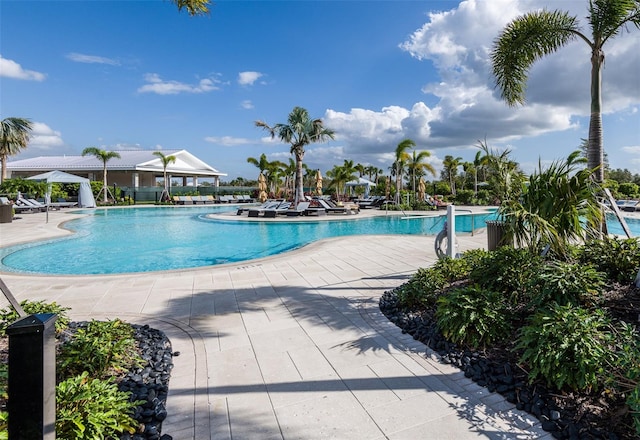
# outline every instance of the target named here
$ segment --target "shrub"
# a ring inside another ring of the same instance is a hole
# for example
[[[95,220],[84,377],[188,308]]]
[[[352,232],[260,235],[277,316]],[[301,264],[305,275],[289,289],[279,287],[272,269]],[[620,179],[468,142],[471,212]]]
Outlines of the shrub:
[[[434,268],[420,268],[411,278],[408,282],[396,289],[396,294],[400,305],[407,308],[422,307],[434,305],[437,297],[441,290],[446,284],[446,280],[438,270]]]
[[[612,339],[609,321],[602,310],[589,311],[583,308],[553,304],[547,309],[543,309],[532,316],[529,323],[520,329],[517,348],[523,350],[521,361],[530,367],[529,376],[530,380],[541,379],[560,390],[565,386],[574,390],[597,389],[603,373],[612,359],[611,349]]]
[[[445,280],[449,283],[467,278],[470,271],[469,262],[463,258],[453,259],[449,257],[439,259],[434,265],[433,268],[440,273]]]
[[[130,393],[118,391],[116,384],[111,380],[91,379],[86,371],[82,374],[68,379],[60,383],[56,388],[57,413],[56,418],[56,438],[71,439],[100,439],[119,438],[119,434],[126,432],[133,433],[137,430],[137,423],[132,417],[135,407],[144,403],[140,401],[130,401]]]
[[[476,285],[453,290],[441,296],[437,301],[436,318],[437,324],[443,335],[449,340],[455,343],[464,343],[473,347],[488,346],[497,341],[502,340],[510,334],[511,328],[508,318],[508,311],[500,293],[484,289]]]
[[[91,321],[85,326],[79,328],[71,340],[61,346],[57,372],[65,377],[77,375],[86,371],[93,377],[102,378],[112,374],[116,375],[129,368],[138,365],[141,360],[136,347],[133,328],[128,324],[116,319],[111,321]]]
[[[505,246],[501,247],[494,251],[488,252],[484,258],[471,270],[469,278],[471,283],[478,284],[483,288],[489,290],[504,293],[511,297],[513,302],[518,302],[521,296],[524,292],[529,280],[542,264],[542,259],[538,255],[530,253],[527,249],[517,249]]]
[[[47,303],[43,301],[35,301],[35,302],[24,300],[20,304],[24,311],[28,314],[36,314],[53,313],[57,315],[55,326],[56,332],[60,332],[68,326],[69,320],[66,311],[71,309],[59,305],[55,302]],[[18,314],[11,306],[0,310],[0,335],[4,335],[7,327],[20,318]]]
[[[541,267],[539,272],[535,273],[529,281],[529,290],[532,294],[532,306],[536,308],[547,305],[552,301],[560,305],[570,305],[577,306],[581,304],[592,305],[597,302],[598,295],[605,285],[605,274],[597,271],[590,265],[582,265],[563,262],[552,262]]]
[[[454,200],[457,204],[464,205],[471,205],[474,197],[474,191],[472,190],[457,190],[455,195]]]
[[[609,370],[612,381],[615,385],[623,394],[627,396],[626,401],[630,411],[636,433],[640,436],[640,336],[634,326],[626,323],[621,323],[615,338],[618,346],[616,352],[616,357],[615,362]]]
[[[579,262],[594,265],[597,270],[606,273],[610,279],[623,283],[630,283],[634,281],[640,266],[640,245],[635,238],[627,239],[620,239],[616,237],[606,237],[601,240],[592,240],[586,243],[579,252]]]

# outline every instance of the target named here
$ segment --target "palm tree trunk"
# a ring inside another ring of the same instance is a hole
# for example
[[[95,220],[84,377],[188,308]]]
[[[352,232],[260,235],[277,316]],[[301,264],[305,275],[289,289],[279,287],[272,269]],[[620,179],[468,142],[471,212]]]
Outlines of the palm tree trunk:
[[[107,170],[106,161],[103,168],[103,200],[105,204],[109,201],[107,195],[108,191],[107,184],[108,186],[107,177]]]
[[[592,65],[591,74],[591,111],[589,127],[589,133],[587,157],[588,159],[588,167],[592,169],[599,167],[594,174],[594,179],[600,183],[604,181],[604,166],[603,137],[601,109],[601,67],[604,60],[604,54],[601,49],[593,49],[591,60]]]
[[[294,204],[295,208],[300,201],[304,199],[303,188],[303,163],[304,151],[301,151],[301,149],[296,149],[295,153],[296,161],[296,183]]]

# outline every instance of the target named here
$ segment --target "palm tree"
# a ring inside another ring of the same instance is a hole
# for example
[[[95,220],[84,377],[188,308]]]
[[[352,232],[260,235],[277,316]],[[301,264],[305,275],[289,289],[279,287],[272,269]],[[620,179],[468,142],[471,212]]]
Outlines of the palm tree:
[[[483,156],[481,151],[477,151],[473,161],[474,181],[474,195],[478,196],[477,195],[478,189],[478,172],[482,169],[484,170],[486,164]]]
[[[640,29],[640,2],[636,0],[590,0],[587,19],[591,28],[591,39],[579,29],[578,18],[564,11],[557,10],[551,11],[545,10],[530,12],[515,19],[507,25],[495,41],[491,56],[494,76],[502,97],[509,106],[524,104],[526,84],[529,70],[533,63],[544,56],[554,52],[571,41],[579,39],[585,42],[591,50],[591,100],[588,147],[588,169],[597,169],[594,176],[597,182],[602,182],[604,177],[602,120],[601,111],[601,71],[605,57],[603,47],[606,42],[623,31],[630,23]]]
[[[295,207],[303,197],[303,170],[302,165],[305,152],[304,147],[312,143],[324,141],[328,139],[334,139],[334,131],[325,127],[321,119],[311,119],[306,109],[299,107],[294,107],[288,118],[288,123],[284,124],[278,123],[271,127],[262,121],[256,121],[255,125],[266,130],[270,133],[272,138],[278,136],[281,141],[291,144],[291,154],[294,154],[296,162],[296,170]]]
[[[205,15],[209,14],[209,8],[210,0],[171,0],[178,8],[179,12],[185,8],[190,16]]]
[[[264,174],[264,173],[267,169],[269,166],[269,162],[267,159],[266,155],[264,153],[260,155],[259,159],[258,159],[251,157],[247,158],[247,162],[256,166],[260,170],[260,174]]]
[[[164,200],[164,197],[169,200],[169,188],[167,176],[167,169],[168,165],[176,162],[176,157],[172,155],[164,155],[161,151],[156,151],[152,153],[160,158],[163,165],[163,169],[164,189],[160,200]]]
[[[29,136],[32,128],[31,120],[23,118],[9,117],[0,121],[0,160],[2,163],[1,167],[0,184],[6,179],[6,168],[8,157],[18,154],[22,149],[26,148],[29,140]]]
[[[346,192],[346,188],[344,185],[355,178],[354,172],[356,171],[353,165],[353,161],[349,161],[345,160],[343,166],[335,165],[332,170],[327,171],[326,175],[331,179],[328,189],[335,188],[336,199],[340,200],[341,189],[345,188],[344,189],[343,193]]]
[[[399,204],[400,202],[400,194],[402,187],[402,177],[404,169],[407,163],[411,157],[407,151],[408,150],[415,147],[416,145],[414,141],[410,139],[405,139],[397,145],[395,152],[395,159],[393,169],[396,179],[396,203]]]
[[[407,165],[411,177],[412,183],[412,190],[415,196],[416,192],[416,179],[422,177],[425,171],[430,172],[435,178],[436,172],[435,168],[431,164],[423,162],[426,158],[431,156],[431,152],[424,150],[417,153],[414,149]]]
[[[455,178],[457,174],[457,168],[461,165],[462,159],[461,157],[454,158],[453,156],[447,155],[443,160],[444,173],[448,178],[450,185],[452,193],[454,196],[456,195]]]
[[[106,203],[109,201],[107,196],[109,192],[107,178],[107,162],[111,159],[116,158],[120,158],[119,153],[111,151],[107,151],[100,149],[96,147],[86,147],[82,152],[82,156],[92,155],[103,162],[103,187],[98,194],[103,193],[103,202]]]
[[[355,165],[355,169],[358,171],[359,175],[359,177],[363,177],[365,175],[367,168],[368,167],[360,163],[359,163]]]

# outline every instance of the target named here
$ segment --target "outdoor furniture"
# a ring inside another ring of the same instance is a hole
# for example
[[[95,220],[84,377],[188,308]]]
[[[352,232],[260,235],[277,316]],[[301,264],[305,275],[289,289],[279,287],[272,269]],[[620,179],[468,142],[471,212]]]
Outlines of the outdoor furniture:
[[[306,211],[309,207],[310,206],[310,202],[299,202],[297,206],[293,210],[289,209],[285,214],[288,216],[296,216],[305,215]]]

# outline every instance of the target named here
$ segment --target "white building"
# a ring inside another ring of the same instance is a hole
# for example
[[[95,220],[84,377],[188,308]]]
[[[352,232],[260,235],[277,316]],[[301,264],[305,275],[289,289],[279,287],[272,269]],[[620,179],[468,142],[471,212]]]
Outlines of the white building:
[[[162,179],[164,174],[163,164],[161,158],[153,154],[155,150],[133,150],[129,151],[116,151],[122,157],[110,159],[107,163],[107,171],[108,185],[116,184],[117,186],[135,188],[156,186],[157,179]],[[102,181],[103,162],[93,155],[85,156],[44,156],[7,162],[8,178],[28,177],[49,171],[58,170],[90,179],[96,181]],[[177,160],[167,166],[167,174],[169,182],[179,180],[178,186],[198,186],[198,178],[213,179],[215,187],[219,186],[219,177],[228,175],[210,166],[185,150],[163,150],[164,156],[174,156]]]

